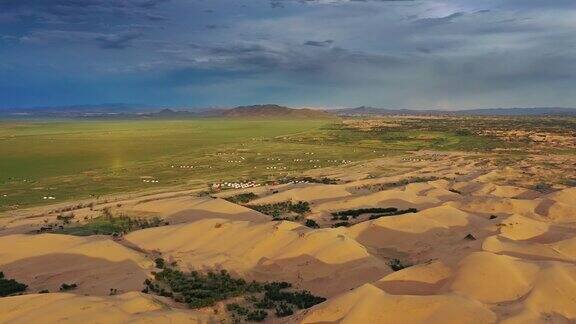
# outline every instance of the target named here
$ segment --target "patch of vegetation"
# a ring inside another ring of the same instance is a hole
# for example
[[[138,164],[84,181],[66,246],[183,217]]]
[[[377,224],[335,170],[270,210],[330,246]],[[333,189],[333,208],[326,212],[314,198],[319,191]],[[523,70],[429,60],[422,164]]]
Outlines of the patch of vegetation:
[[[165,263],[164,259],[160,258],[156,258],[155,260],[155,264],[156,268],[160,269],[164,269],[166,267],[166,263]]]
[[[0,297],[4,297],[23,292],[27,289],[28,286],[13,279],[6,279],[4,273],[0,271]]]
[[[460,136],[469,136],[474,135],[472,131],[468,129],[459,129],[454,132],[454,134]]]
[[[285,201],[283,202],[275,203],[271,204],[255,205],[249,205],[245,206],[248,207],[264,214],[271,216],[275,219],[279,219],[283,216],[287,214],[294,213],[301,215],[303,215],[311,211],[309,203],[305,201],[298,201],[296,204],[291,201]]]
[[[569,178],[567,179],[562,179],[561,184],[565,185],[569,187],[576,187],[576,178]]]
[[[538,183],[533,186],[533,190],[543,193],[547,193],[551,191],[552,189],[552,185],[547,183],[539,182],[541,183]]]
[[[186,273],[169,267],[164,267],[163,271],[154,274],[155,280],[146,280],[143,292],[152,293],[171,298],[177,302],[184,303],[193,309],[213,306],[215,303],[234,298],[235,303],[227,303],[226,308],[232,315],[235,322],[246,321],[263,321],[272,310],[279,317],[289,316],[294,313],[294,309],[306,309],[324,301],[326,298],[315,296],[307,291],[292,290],[291,284],[284,282],[259,283],[254,281],[248,282],[240,278],[234,278],[226,271],[201,273],[196,271]]]
[[[61,292],[73,290],[77,288],[79,286],[76,283],[68,284],[67,283],[63,283],[60,287],[59,289]]]
[[[408,267],[412,266],[412,265],[404,263],[401,260],[397,259],[392,259],[388,261],[388,264],[393,271],[399,271]]]
[[[320,227],[318,223],[315,221],[311,219],[306,219],[305,223],[305,227],[306,226],[310,228],[316,229]]]
[[[370,219],[376,219],[382,217],[389,216],[400,215],[408,213],[415,213],[419,211],[415,208],[411,208],[403,210],[393,207],[387,208],[366,208],[347,210],[332,213],[332,220],[347,220],[351,217],[355,219],[364,214],[376,214],[371,216],[370,215]]]
[[[337,184],[339,180],[337,179],[330,178],[326,177],[316,178],[307,176],[305,177],[288,177],[282,178],[276,181],[276,182],[281,184],[294,183],[302,182],[307,183],[331,184]]]
[[[226,200],[233,203],[238,204],[246,204],[253,200],[258,198],[259,197],[255,194],[251,192],[247,193],[245,193],[239,194],[231,197],[223,198]]]
[[[159,217],[145,218],[136,218],[123,215],[116,216],[108,215],[104,215],[96,218],[90,219],[85,223],[68,227],[61,227],[53,232],[57,233],[80,236],[101,235],[114,235],[125,234],[137,230],[167,225],[169,224]]]

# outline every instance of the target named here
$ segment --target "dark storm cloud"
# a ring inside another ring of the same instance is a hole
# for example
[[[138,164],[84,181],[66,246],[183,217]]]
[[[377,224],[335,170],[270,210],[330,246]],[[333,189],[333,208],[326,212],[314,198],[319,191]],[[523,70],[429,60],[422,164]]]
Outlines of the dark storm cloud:
[[[310,40],[305,42],[304,45],[318,47],[326,47],[331,45],[335,42],[332,40],[318,41],[314,41]]]
[[[441,17],[429,18],[423,18],[415,20],[414,23],[415,23],[421,26],[427,27],[431,27],[437,25],[449,23],[453,22],[456,19],[465,15],[465,13],[463,12],[457,12],[446,16]]]

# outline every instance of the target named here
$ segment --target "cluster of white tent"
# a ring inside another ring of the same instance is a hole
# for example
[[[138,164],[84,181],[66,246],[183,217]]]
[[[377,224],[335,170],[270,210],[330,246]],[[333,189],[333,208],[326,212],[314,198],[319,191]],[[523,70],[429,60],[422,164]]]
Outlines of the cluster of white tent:
[[[159,180],[153,179],[143,179],[142,181],[146,183],[159,183]]]
[[[424,159],[420,158],[405,157],[401,159],[403,160],[401,161],[410,162],[420,162],[425,161]]]
[[[309,182],[310,181],[300,180],[296,180],[288,182],[288,184],[308,184]]]
[[[45,196],[44,195],[43,200],[55,200],[56,198],[52,196]]]
[[[243,189],[247,188],[258,187],[262,185],[253,181],[249,181],[247,182],[224,182],[211,185],[215,188],[226,188]]]
[[[190,169],[196,167],[193,165],[183,165],[177,166],[171,165],[171,168],[177,168],[186,169]]]
[[[271,170],[287,170],[287,167],[285,166],[269,166],[271,167],[267,167],[264,169]]]

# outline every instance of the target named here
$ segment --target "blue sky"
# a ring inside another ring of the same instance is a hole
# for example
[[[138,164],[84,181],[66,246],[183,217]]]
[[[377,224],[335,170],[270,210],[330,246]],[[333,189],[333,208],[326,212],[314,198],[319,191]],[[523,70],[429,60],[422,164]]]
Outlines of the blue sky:
[[[458,109],[486,107],[576,106],[576,0],[455,0],[451,1],[417,0],[0,0],[0,107],[19,107],[111,103],[132,103],[176,107],[216,107],[263,103],[278,103],[292,106],[343,107],[366,105],[391,108],[425,108]]]

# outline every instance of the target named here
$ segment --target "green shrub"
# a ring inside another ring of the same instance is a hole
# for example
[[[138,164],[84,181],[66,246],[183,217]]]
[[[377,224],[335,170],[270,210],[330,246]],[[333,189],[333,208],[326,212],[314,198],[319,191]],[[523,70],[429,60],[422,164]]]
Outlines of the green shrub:
[[[271,216],[275,219],[279,219],[283,214],[292,213],[296,213],[302,215],[307,213],[311,211],[310,207],[308,202],[302,201],[298,201],[296,204],[291,201],[285,201],[283,202],[275,203],[271,204],[255,205],[249,205],[245,206],[248,207],[264,214]]]
[[[124,215],[114,216],[107,214],[102,216],[88,220],[85,224],[62,228],[53,232],[64,234],[80,236],[101,235],[109,235],[127,233],[137,230],[142,229],[167,225],[169,224],[159,217],[145,218],[135,218]]]
[[[410,264],[405,264],[400,261],[402,260],[396,259],[392,259],[388,261],[388,264],[393,271],[398,271],[411,266]]]
[[[155,262],[155,264],[156,268],[160,269],[164,269],[166,265],[166,262],[161,258],[159,257],[154,260]]]
[[[194,271],[187,273],[174,269],[165,267],[163,271],[154,274],[155,280],[145,280],[145,291],[172,298],[176,301],[185,303],[191,308],[200,308],[213,306],[217,302],[234,298],[234,303],[226,304],[226,309],[233,314],[233,318],[239,318],[249,321],[262,321],[268,316],[268,310],[275,310],[278,316],[288,316],[292,314],[294,308],[303,309],[308,308],[325,300],[325,298],[316,296],[307,291],[296,291],[291,289],[291,284],[287,282],[279,282],[259,283],[254,281],[248,282],[240,278],[234,278],[225,270],[215,272],[211,271],[204,273]],[[243,303],[235,302],[241,299]]]
[[[255,194],[251,192],[247,193],[244,193],[236,195],[231,197],[225,198],[224,199],[230,202],[237,204],[245,204],[259,197]]]
[[[73,290],[77,288],[77,284],[75,283],[70,284],[64,283],[60,286],[60,291],[68,291]]]
[[[348,220],[349,217],[356,218],[364,214],[378,214],[377,217],[372,216],[370,219],[373,219],[385,216],[401,215],[401,214],[418,212],[416,208],[411,208],[404,210],[398,210],[398,208],[392,207],[386,208],[364,208],[348,210],[340,211],[332,213],[332,220]]]
[[[549,185],[551,184],[540,182],[542,183],[537,183],[533,188],[534,190],[542,193],[546,193],[550,191],[552,189],[552,185]]]
[[[306,226],[310,228],[317,228],[321,227],[317,224],[317,222],[311,219],[307,219],[305,223],[305,227]]]
[[[0,297],[4,297],[18,293],[24,292],[27,288],[27,285],[16,281],[17,280],[11,279],[6,279],[3,272],[0,272]]]
[[[280,304],[276,306],[275,313],[276,316],[279,317],[285,317],[294,314],[292,307],[285,303],[280,303]]]
[[[247,321],[260,322],[264,321],[268,314],[268,313],[262,310],[254,310],[247,315],[246,319]]]

